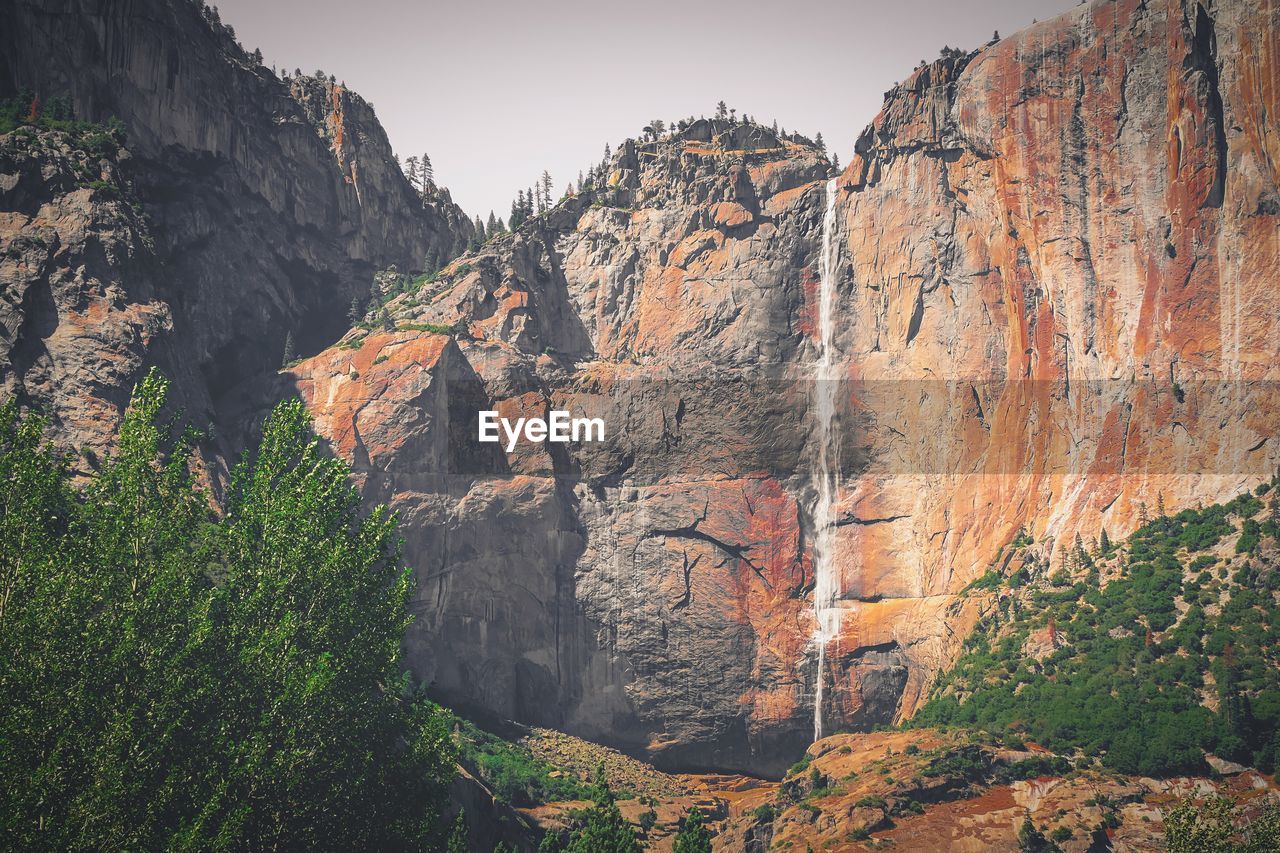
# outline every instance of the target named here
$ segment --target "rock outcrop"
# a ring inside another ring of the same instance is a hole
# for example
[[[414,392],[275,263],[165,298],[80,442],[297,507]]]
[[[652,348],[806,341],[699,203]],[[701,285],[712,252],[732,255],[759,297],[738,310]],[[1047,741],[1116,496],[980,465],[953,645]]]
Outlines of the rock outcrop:
[[[419,269],[426,254],[471,238],[471,226],[442,191],[421,199],[400,176],[371,107],[330,76],[277,78],[192,3],[9,0],[0,39],[0,90],[70,96],[80,117],[125,122],[127,147],[47,130],[9,137],[0,153],[3,236],[0,352],[5,390],[48,409],[68,446],[106,447],[132,380],[151,363],[178,379],[189,418],[219,427],[206,453],[214,470],[273,396],[301,392],[335,451],[351,463],[368,499],[395,507],[419,581],[407,660],[442,699],[643,752],[665,769],[715,768],[779,774],[812,738],[817,679],[823,682],[825,729],[864,728],[910,715],[980,616],[981,598],[958,596],[1023,528],[1040,541],[1126,533],[1146,511],[1227,497],[1274,471],[1280,248],[1280,10],[1260,0],[1094,2],[971,53],[949,51],[893,88],[839,177],[819,149],[755,125],[703,119],[659,138],[624,143],[602,179],[390,302],[390,328],[344,330],[348,305],[379,268]],[[818,357],[823,238],[832,246],[836,361],[839,481],[833,518],[815,519],[813,366]],[[601,443],[495,445],[476,441],[478,410],[520,417],[560,408],[606,421]],[[816,670],[813,534],[832,525],[841,627]],[[304,361],[276,376],[289,331]]]
[[[932,602],[971,581],[1021,526],[1052,546],[1053,568],[1078,534],[1128,533],[1143,513],[1228,498],[1270,476],[1280,455],[1275,439],[1280,406],[1275,390],[1280,295],[1274,285],[1280,250],[1276,107],[1280,54],[1280,12],[1266,3],[1129,2],[1090,3],[969,55],[953,53],[917,71],[889,93],[883,111],[857,142],[857,156],[841,177],[846,279],[842,281],[839,344],[856,390],[847,417],[859,425],[854,444],[869,448],[867,466],[847,479],[842,504],[848,517],[897,521],[841,528],[844,588],[851,605],[846,647],[865,645],[858,633],[890,619],[887,606],[931,614]],[[923,679],[938,662],[910,653],[911,674],[897,714],[914,709]],[[916,628],[894,627],[900,645],[914,645]],[[837,670],[832,678],[859,683],[858,674]]]
[[[398,332],[351,336],[297,369],[296,384],[372,496],[399,509],[420,583],[409,659],[443,698],[646,752],[661,766],[777,771],[811,735],[815,686],[811,372],[828,164],[819,151],[754,127],[702,121],[655,141],[625,143],[604,185],[584,192],[448,268],[438,280],[392,303]],[[826,653],[827,727],[864,727],[910,715],[979,615],[972,600],[956,596],[1025,525],[1039,540],[1131,530],[1142,508],[1218,499],[1270,474],[1274,462],[1277,258],[1277,11],[1249,0],[1211,5],[1123,0],[1087,5],[972,53],[948,52],[894,88],[837,183],[837,351],[842,370],[836,551],[842,631]],[[510,417],[563,409],[604,417],[610,433],[604,444],[522,444],[509,454],[474,441],[477,401]]]
[[[175,379],[189,418],[218,428],[206,451],[215,470],[224,456],[238,452],[238,426],[224,415],[246,386],[268,386],[291,333],[299,354],[313,353],[343,334],[352,297],[367,298],[372,272],[392,264],[419,269],[431,248],[448,252],[471,237],[472,225],[442,191],[423,202],[400,173],[371,106],[329,77],[280,78],[237,45],[232,34],[197,3],[145,0],[128,4],[18,0],[4,3],[0,51],[0,98],[32,93],[37,111],[49,100],[67,98],[81,120],[123,122],[128,142],[75,153],[78,173],[67,175],[75,134],[6,141],[0,188],[4,222],[0,278],[4,283],[3,328],[0,332],[4,390],[48,410],[67,446],[103,451],[139,371],[153,364]]]

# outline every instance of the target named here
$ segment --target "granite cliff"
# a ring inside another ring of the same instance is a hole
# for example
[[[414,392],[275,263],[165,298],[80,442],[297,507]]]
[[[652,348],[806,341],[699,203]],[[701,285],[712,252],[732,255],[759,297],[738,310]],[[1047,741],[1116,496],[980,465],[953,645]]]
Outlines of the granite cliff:
[[[0,206],[4,211],[0,351],[4,390],[45,408],[66,445],[98,452],[107,447],[133,383],[152,364],[176,379],[191,420],[216,427],[204,453],[215,476],[227,455],[238,453],[237,428],[226,416],[245,386],[260,387],[279,365],[290,333],[298,354],[313,353],[343,333],[349,300],[367,295],[373,270],[393,265],[419,268],[432,247],[448,252],[471,237],[472,225],[443,191],[424,204],[402,175],[371,105],[330,77],[280,77],[236,44],[233,33],[194,3],[153,0],[123,4],[13,0],[1,5],[0,97],[33,97],[36,111],[52,99],[68,99],[78,119],[104,124],[113,119],[124,123],[121,139],[99,134],[87,148],[77,133],[20,130],[6,137],[0,160]]]
[[[470,224],[443,194],[424,206],[398,172],[370,106],[329,77],[276,77],[188,4],[9,2],[0,71],[5,93],[69,94],[81,118],[120,117],[129,131],[123,147],[46,131],[9,134],[0,153],[3,238],[0,350],[6,390],[47,408],[68,445],[104,448],[137,372],[157,363],[183,387],[189,417],[218,426],[206,454],[214,472],[272,398],[300,392],[334,451],[350,462],[367,498],[394,506],[419,580],[407,659],[443,701],[611,743],[671,769],[720,768],[779,775],[813,738],[818,687],[825,730],[862,729],[910,716],[984,612],[985,599],[958,593],[1003,558],[1022,529],[1057,553],[1076,538],[1128,533],[1147,511],[1227,498],[1274,471],[1280,194],[1280,11],[1262,0],[1094,2],[969,53],[948,51],[895,86],[838,176],[820,149],[753,124],[705,120],[622,144],[602,180],[463,257],[388,304],[389,319],[345,331],[347,306],[380,268],[419,269],[426,253],[471,237]],[[602,444],[520,445],[511,453],[475,441],[478,409],[518,416],[562,409],[603,416],[609,430]],[[833,584],[834,630],[819,644],[815,589]],[[830,358],[836,410],[822,414],[814,374]],[[831,508],[822,512],[814,460],[834,461]],[[306,359],[277,375],[287,332]]]
[[[1120,2],[1092,3],[970,53],[950,51],[894,87],[832,188],[824,154],[755,126],[705,120],[618,150],[605,186],[584,190],[391,304],[397,328],[356,331],[291,374],[337,451],[353,463],[370,496],[398,507],[421,579],[409,657],[443,698],[645,752],[662,766],[777,771],[812,734],[817,677],[823,679],[825,728],[862,728],[910,716],[982,611],[960,592],[1025,528],[1056,555],[1078,535],[1127,534],[1146,511],[1219,499],[1266,478],[1274,467],[1277,219],[1277,11],[1265,3]],[[832,227],[839,478],[831,519],[815,518],[813,366],[818,359],[823,230]],[[567,409],[602,414],[611,427],[604,445],[521,445],[509,456],[473,440],[478,406],[513,415]],[[838,627],[817,674],[815,572],[835,572]],[[812,543],[826,523],[836,544],[822,569]]]

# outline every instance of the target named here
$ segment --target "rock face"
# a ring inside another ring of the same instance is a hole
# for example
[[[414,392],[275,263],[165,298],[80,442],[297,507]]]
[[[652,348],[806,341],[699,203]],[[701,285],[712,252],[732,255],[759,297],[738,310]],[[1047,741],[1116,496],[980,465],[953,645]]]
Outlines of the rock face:
[[[417,269],[431,248],[450,249],[471,236],[471,225],[443,191],[422,202],[400,173],[370,105],[329,78],[296,77],[284,82],[238,46],[229,30],[205,19],[198,4],[147,0],[125,4],[17,0],[4,4],[5,27],[0,35],[0,98],[32,91],[38,103],[67,96],[79,118],[99,122],[118,117],[128,130],[125,150],[111,144],[88,153],[58,134],[5,141],[0,180],[0,208],[4,211],[0,348],[4,391],[46,408],[68,446],[104,449],[139,371],[155,364],[178,381],[182,404],[195,422],[215,424],[221,437],[207,447],[211,463],[237,450],[237,426],[224,416],[243,387],[279,366],[288,333],[300,354],[314,352],[343,334],[350,299],[367,295],[373,270],[394,264]]]
[[[776,139],[767,129],[704,121],[656,141],[625,143],[604,185],[584,192],[448,268],[439,280],[392,304],[400,332],[351,336],[294,372],[320,423],[375,497],[399,509],[420,582],[409,658],[443,698],[646,752],[660,765],[778,772],[812,733],[817,656],[813,644],[812,392],[827,160],[811,146]],[[1270,384],[1277,352],[1277,138],[1280,12],[1257,1],[1202,5],[1123,0],[1084,6],[971,54],[949,53],[894,88],[837,183],[835,255],[841,482],[835,522],[842,630],[826,653],[826,729],[868,726],[910,714],[979,614],[957,595],[1024,526],[1041,539],[1126,533],[1146,507],[1220,498],[1269,475],[1277,459]],[[609,427],[604,444],[521,444],[510,454],[475,441],[477,406],[513,417],[561,409],[603,416]]]
[[[883,608],[914,599],[913,611],[971,581],[1020,526],[1061,546],[1106,531],[1128,533],[1144,511],[1228,497],[1268,476],[1277,464],[1275,372],[1280,295],[1273,284],[1280,251],[1276,108],[1280,53],[1280,12],[1266,3],[1120,2],[1087,4],[973,54],[944,56],[889,92],[885,108],[857,142],[857,156],[841,178],[844,242],[840,345],[860,395],[849,407],[870,463],[848,480],[842,501],[849,517],[898,519],[892,523],[842,528],[845,596],[863,601],[844,625],[856,635]],[[910,713],[920,695],[918,675],[930,662],[907,652],[916,662],[897,713]]]
[[[468,240],[471,226],[442,191],[423,202],[399,174],[370,105],[324,75],[279,79],[191,3],[9,0],[0,39],[0,94],[68,95],[84,119],[122,118],[128,147],[47,131],[8,135],[1,151],[0,359],[5,390],[51,409],[61,440],[97,451],[107,445],[132,381],[151,363],[178,379],[188,417],[219,427],[206,455],[214,472],[270,398],[301,392],[335,451],[351,463],[367,497],[399,510],[408,560],[420,573],[407,659],[443,699],[646,753],[661,766],[780,773],[812,738],[817,680],[822,679],[825,729],[864,728],[911,714],[979,616],[980,599],[957,596],[1024,526],[1038,540],[1125,534],[1145,511],[1226,497],[1274,471],[1280,251],[1280,9],[1261,1],[1120,0],[1086,5],[971,53],[950,52],[894,87],[835,185],[823,153],[761,127],[706,119],[655,140],[626,142],[597,184],[472,253],[390,306],[394,329],[344,331],[348,304],[382,267],[418,268],[424,255]],[[560,409],[605,419],[604,442],[501,446],[476,441],[479,409],[514,418]],[[813,384],[823,315],[835,319],[830,351],[841,379],[831,430],[820,429]],[[817,672],[815,566],[835,572],[840,624]],[[840,467],[833,516],[815,519],[814,461],[825,433]],[[287,332],[307,360],[277,376]],[[834,527],[832,554],[815,561],[815,531]]]

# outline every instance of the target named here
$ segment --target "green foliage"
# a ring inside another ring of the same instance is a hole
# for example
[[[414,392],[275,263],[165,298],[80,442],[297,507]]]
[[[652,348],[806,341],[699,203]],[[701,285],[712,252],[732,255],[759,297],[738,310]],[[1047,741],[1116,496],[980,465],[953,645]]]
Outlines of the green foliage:
[[[118,119],[112,118],[104,124],[76,120],[69,98],[65,96],[56,96],[43,103],[29,91],[12,98],[0,100],[0,134],[7,134],[24,127],[65,132],[74,148],[94,157],[100,158],[114,155],[125,142],[125,127]]]
[[[1019,849],[1028,853],[1048,853],[1059,850],[1058,846],[1049,840],[1039,831],[1028,816],[1024,821],[1019,830],[1018,835]]]
[[[567,851],[571,853],[637,853],[641,849],[633,828],[622,816],[605,778],[602,766],[598,772],[594,792],[594,806],[582,814],[575,829],[565,839],[549,833],[538,851]]]
[[[1000,588],[1004,583],[1005,578],[1002,574],[994,569],[988,569],[984,574],[970,583],[963,589],[961,594],[977,590],[995,590]]]
[[[1198,806],[1190,799],[1185,799],[1164,814],[1165,846],[1169,853],[1260,853],[1280,849],[1280,808],[1272,804],[1267,806],[1256,820],[1246,823],[1241,820],[1236,808],[1230,800],[1222,797],[1213,797]]]
[[[1252,764],[1268,772],[1275,766],[1280,720],[1280,618],[1273,593],[1280,585],[1280,569],[1267,565],[1237,570],[1229,580],[1212,578],[1206,570],[1217,559],[1200,553],[1236,532],[1230,517],[1242,518],[1243,551],[1255,551],[1261,528],[1250,516],[1263,508],[1255,496],[1247,493],[1228,503],[1157,518],[1133,533],[1118,557],[1122,573],[1103,588],[1082,581],[1064,589],[1033,584],[1008,608],[984,620],[967,643],[965,652],[910,724],[969,727],[999,733],[1020,732],[1058,752],[1079,750],[1122,772],[1156,776],[1205,771],[1204,751]],[[1065,644],[1040,662],[1026,657],[1022,650],[1031,631],[1044,630],[1051,620]],[[1205,671],[1213,671],[1220,695],[1217,712],[1200,704]]]
[[[690,808],[683,821],[680,829],[674,840],[673,853],[710,853],[712,836],[709,830],[705,827],[701,813],[696,808]]]
[[[468,853],[469,849],[467,825],[465,817],[465,810],[460,810],[456,817],[446,845],[446,853]]]
[[[467,770],[482,779],[498,799],[517,808],[550,802],[593,798],[593,789],[583,784],[571,774],[552,776],[556,768],[537,758],[525,747],[483,730],[469,721],[446,712],[448,726],[456,732],[460,761]]]
[[[224,516],[215,516],[190,471],[192,436],[159,426],[168,387],[154,372],[139,385],[120,430],[118,449],[79,495],[69,487],[64,462],[40,442],[40,421],[20,418],[11,403],[0,410],[0,738],[0,819],[9,843],[19,849],[208,849],[284,847],[415,848],[431,837],[444,787],[453,774],[452,746],[438,708],[406,695],[398,658],[411,576],[400,564],[394,521],[382,507],[363,517],[343,463],[322,455],[300,402],[281,403],[266,422],[259,451],[235,468]]]
[[[453,326],[444,324],[424,323],[402,323],[397,328],[402,331],[424,331],[436,334],[453,334],[458,330]]]
[[[806,753],[802,758],[792,765],[787,771],[786,776],[795,776],[800,774],[807,770],[812,760],[812,756]]]

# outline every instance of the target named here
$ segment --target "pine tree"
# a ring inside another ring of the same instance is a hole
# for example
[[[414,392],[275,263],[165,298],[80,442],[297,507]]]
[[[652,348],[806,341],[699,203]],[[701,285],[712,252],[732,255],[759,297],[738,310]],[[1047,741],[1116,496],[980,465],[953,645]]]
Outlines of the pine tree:
[[[581,825],[571,833],[565,846],[559,849],[572,853],[639,853],[640,847],[634,829],[622,816],[605,777],[602,764],[597,769],[593,798],[595,805],[583,816]]]
[[[833,154],[831,160],[832,170],[838,173],[840,169],[838,154]]]
[[[404,173],[410,185],[416,190],[420,189],[419,164],[418,157],[410,155],[404,162]]]
[[[819,150],[825,152],[826,148],[821,132],[819,132],[814,139],[814,143]]]
[[[350,326],[357,326],[363,319],[364,313],[360,305],[359,297],[353,297],[349,307],[348,318]]]
[[[525,218],[525,198],[523,190],[518,190],[517,199],[513,201],[509,220],[510,226],[513,230],[518,228]]]
[[[701,813],[695,808],[690,808],[683,821],[679,832],[674,840],[673,853],[711,853],[711,833],[704,825]]]
[[[500,224],[493,210],[491,210],[488,217],[486,225],[486,233],[491,237],[500,232]]]
[[[1107,532],[1104,527],[1100,532],[1099,539],[1099,544],[1100,550],[1103,555],[1109,555],[1112,545]]]
[[[728,109],[725,101],[721,100],[717,102],[715,116],[716,119],[725,119],[728,115]]]
[[[383,307],[379,317],[382,328],[387,332],[394,332],[396,329],[396,325],[387,308]]]
[[[295,360],[296,356],[294,341],[292,331],[287,331],[282,358],[282,366],[287,366]]]
[[[549,171],[544,170],[541,177],[541,186],[543,209],[550,209],[552,205],[552,179]]]
[[[421,183],[424,189],[430,188],[434,186],[434,172],[432,163],[428,155],[424,152],[421,157],[420,168]]]
[[[446,853],[468,853],[470,849],[468,838],[467,825],[465,817],[465,810],[460,810],[455,820],[447,842]]]

